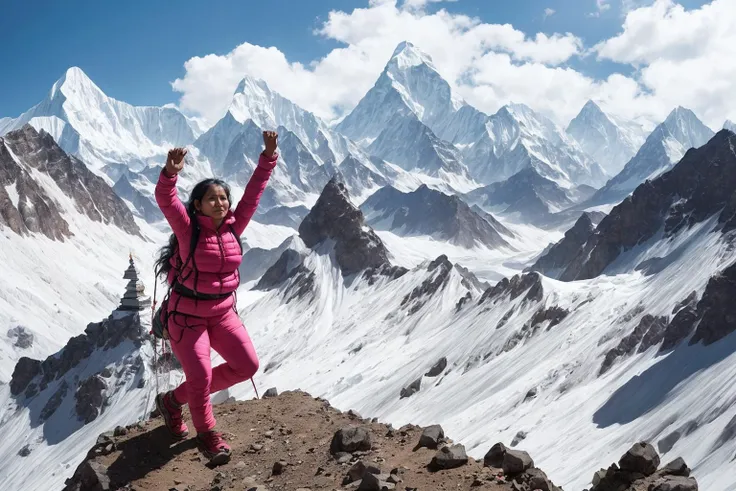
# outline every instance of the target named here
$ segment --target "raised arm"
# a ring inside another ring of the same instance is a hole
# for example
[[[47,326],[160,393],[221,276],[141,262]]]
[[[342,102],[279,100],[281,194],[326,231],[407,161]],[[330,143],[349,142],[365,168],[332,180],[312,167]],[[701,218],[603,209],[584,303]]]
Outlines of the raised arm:
[[[178,239],[181,240],[185,237],[191,225],[190,220],[185,207],[177,195],[176,183],[178,178],[178,174],[184,166],[184,157],[187,151],[183,149],[174,149],[169,152],[167,159],[166,165],[159,175],[155,190],[155,196],[157,203]]]
[[[258,164],[245,188],[244,193],[234,212],[235,220],[233,227],[235,233],[239,236],[243,233],[246,227],[255,213],[262,195],[265,190],[268,181],[277,162],[278,156],[276,152],[278,136],[276,132],[263,132],[265,149],[260,155]]]

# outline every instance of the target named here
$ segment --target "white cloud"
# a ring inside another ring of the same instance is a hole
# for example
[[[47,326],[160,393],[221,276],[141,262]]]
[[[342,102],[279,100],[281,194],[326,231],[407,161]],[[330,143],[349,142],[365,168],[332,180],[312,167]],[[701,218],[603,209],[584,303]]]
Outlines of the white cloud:
[[[686,10],[671,0],[656,0],[653,4],[630,11],[627,15],[620,34],[597,45],[594,49],[600,58],[633,65],[639,69],[638,80],[648,96],[641,98],[646,102],[645,107],[655,116],[659,116],[677,104],[689,107],[714,128],[720,128],[725,119],[736,112],[736,104],[733,97],[733,82],[736,78],[736,59],[733,55],[736,44],[736,3],[732,0],[714,0],[698,9]]]
[[[510,101],[528,104],[564,125],[577,113],[587,99],[594,98],[621,116],[659,121],[676,105],[688,106],[714,126],[720,126],[729,108],[733,118],[736,107],[725,95],[736,75],[729,67],[733,64],[723,50],[734,43],[733,13],[730,0],[715,0],[708,9],[687,12],[666,0],[629,12],[621,34],[593,48],[599,57],[637,65],[636,79],[617,74],[596,81],[566,65],[569,60],[585,51],[582,41],[573,34],[526,34],[509,25],[489,24],[469,16],[450,13],[443,9],[430,14],[421,7],[428,2],[415,0],[398,4],[396,0],[370,0],[366,7],[347,12],[333,10],[314,34],[340,42],[343,46],[306,65],[291,62],[275,47],[268,48],[245,43],[226,54],[192,58],[185,63],[186,75],[172,84],[181,94],[181,108],[203,116],[211,124],[224,114],[239,80],[246,74],[263,79],[274,89],[303,107],[326,119],[342,116],[353,107],[372,86],[398,43],[406,39],[431,55],[438,70],[467,101],[487,113],[492,113]],[[604,10],[611,5],[600,1],[596,5]],[[724,19],[729,11],[731,21]]]
[[[553,9],[551,8],[546,8],[544,11],[544,18],[547,18],[555,14],[557,12]]]
[[[596,0],[596,9],[594,12],[590,12],[586,14],[588,17],[592,17],[596,18],[600,17],[602,13],[611,9],[611,4],[610,6],[609,0]],[[628,0],[621,0],[625,2]]]
[[[509,25],[488,24],[470,16],[451,14],[444,10],[433,13],[398,6],[396,0],[371,0],[368,7],[356,9],[351,12],[332,11],[316,34],[345,44],[307,66],[291,62],[276,48],[266,48],[244,43],[227,54],[192,58],[185,63],[186,75],[173,83],[174,90],[182,92],[181,103],[182,108],[202,115],[211,123],[224,114],[233,91],[242,77],[247,74],[264,79],[272,88],[302,106],[325,118],[333,118],[352,108],[373,84],[399,42],[409,40],[431,55],[443,76],[452,82],[458,80],[489,52],[506,53],[515,64],[559,65],[582,51],[582,41],[572,34],[557,34],[549,36],[541,32],[531,37]],[[482,109],[496,108],[502,101],[489,101]],[[533,102],[520,94],[517,98],[520,102]]]
[[[404,0],[403,4],[405,8],[414,9],[420,9],[425,8],[427,4],[431,3],[450,2],[454,2],[458,0]],[[370,2],[376,4],[381,2],[381,0],[376,1]]]

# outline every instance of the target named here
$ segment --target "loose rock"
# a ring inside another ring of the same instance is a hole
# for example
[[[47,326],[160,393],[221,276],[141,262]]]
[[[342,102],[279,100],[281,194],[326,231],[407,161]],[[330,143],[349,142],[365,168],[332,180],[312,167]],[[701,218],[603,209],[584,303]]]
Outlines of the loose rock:
[[[438,446],[441,440],[443,440],[445,436],[443,429],[440,425],[433,425],[424,429],[424,430],[420,438],[418,446],[420,447],[425,447],[431,449],[436,449]]]

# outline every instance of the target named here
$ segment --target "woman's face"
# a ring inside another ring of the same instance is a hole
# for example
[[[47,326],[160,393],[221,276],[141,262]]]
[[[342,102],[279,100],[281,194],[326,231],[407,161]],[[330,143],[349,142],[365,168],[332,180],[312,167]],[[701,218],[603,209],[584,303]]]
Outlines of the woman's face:
[[[201,201],[195,203],[195,206],[199,212],[206,216],[216,219],[221,219],[225,217],[230,208],[230,204],[225,190],[220,185],[211,185],[208,189]]]

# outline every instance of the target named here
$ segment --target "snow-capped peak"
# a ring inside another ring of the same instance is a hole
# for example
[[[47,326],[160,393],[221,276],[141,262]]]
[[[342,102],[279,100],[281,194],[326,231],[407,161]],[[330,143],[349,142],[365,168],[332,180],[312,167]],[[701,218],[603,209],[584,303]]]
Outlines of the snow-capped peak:
[[[713,131],[700,121],[692,110],[679,106],[668,115],[663,125],[672,136],[685,145],[685,149],[692,147],[698,147],[703,144],[713,136]]]
[[[633,157],[644,142],[646,137],[646,132],[642,126],[632,121],[624,120],[607,113],[594,101],[589,100],[574,119],[569,124],[566,131],[582,148],[589,155],[595,160],[611,175],[618,173],[629,160]]]
[[[735,123],[730,120],[726,120],[724,124],[723,128],[731,131],[736,133],[736,123]]]
[[[60,91],[68,98],[76,95],[86,97],[94,95],[105,95],[102,91],[86,74],[81,68],[75,66],[69,68],[62,77],[57,80],[52,87],[48,97],[51,99],[55,98]]]
[[[415,66],[424,64],[436,71],[431,56],[423,52],[417,48],[409,41],[402,41],[396,48],[388,64],[389,69],[395,68],[402,70]]]
[[[263,128],[275,128],[277,126],[276,119],[274,112],[274,99],[282,99],[278,94],[274,94],[263,80],[257,79],[246,75],[239,84],[234,93],[229,111],[237,121],[243,123],[249,119],[251,119],[259,126]],[[282,102],[290,102],[284,98]]]

